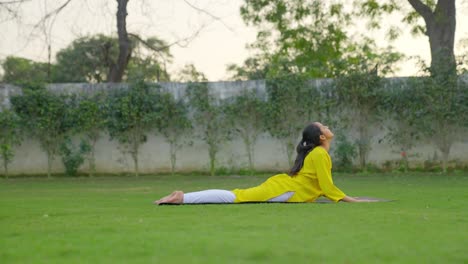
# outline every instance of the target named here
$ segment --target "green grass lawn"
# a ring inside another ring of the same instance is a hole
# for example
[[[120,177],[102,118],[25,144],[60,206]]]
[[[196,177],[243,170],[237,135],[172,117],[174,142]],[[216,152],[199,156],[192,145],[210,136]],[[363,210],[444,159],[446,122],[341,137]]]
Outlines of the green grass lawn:
[[[468,263],[468,173],[448,174],[370,174],[363,176],[356,174],[335,174],[335,183],[347,194],[353,196],[372,196],[397,200],[387,203],[286,204],[200,205],[170,206],[153,206],[152,201],[176,189],[193,191],[211,188],[230,189],[257,185],[267,177],[231,176],[213,177],[191,176],[143,176],[139,178],[122,177],[68,178],[40,178],[0,179],[0,263],[370,263]]]

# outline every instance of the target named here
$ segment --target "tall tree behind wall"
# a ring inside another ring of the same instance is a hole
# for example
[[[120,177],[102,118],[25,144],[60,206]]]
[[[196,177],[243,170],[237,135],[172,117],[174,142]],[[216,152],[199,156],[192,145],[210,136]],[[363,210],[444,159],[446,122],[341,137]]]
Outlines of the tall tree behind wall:
[[[141,75],[147,74],[145,71],[156,72],[158,79],[163,79],[168,80],[169,78],[165,68],[165,63],[160,65],[154,65],[154,56],[158,56],[163,59],[167,56],[169,48],[174,45],[186,46],[194,39],[196,38],[206,25],[195,28],[188,36],[177,39],[169,43],[160,40],[153,37],[147,39],[133,32],[129,32],[127,28],[128,4],[130,0],[116,0],[117,5],[116,20],[118,43],[118,50],[117,55],[107,57],[105,65],[109,65],[104,75],[107,77],[104,81],[111,82],[123,82],[126,78],[131,79],[128,75],[131,74],[135,76],[135,65],[141,66],[142,72],[136,74],[138,78],[132,79],[141,79]],[[57,17],[66,11],[73,13],[71,10],[71,3],[76,3],[79,5],[87,5],[81,1],[67,0],[59,0],[55,1],[45,0],[0,0],[0,23],[3,22],[3,13],[6,20],[16,19],[19,23],[22,11],[26,11],[32,6],[36,8],[41,5],[47,6],[49,4],[53,8],[46,9],[46,13],[39,18],[32,27],[28,41],[39,32],[44,35],[48,49],[49,67],[50,74],[52,64],[50,60],[51,56],[51,35],[53,24],[61,20]],[[133,60],[136,47],[143,46],[154,54],[148,56],[149,60],[140,58]],[[220,18],[213,15],[211,13],[192,4],[188,1],[183,2],[192,9],[198,12],[208,16],[213,20],[217,20],[224,24]],[[137,1],[141,3],[142,7],[150,6],[150,1]],[[90,29],[86,32],[95,32],[94,29]],[[159,66],[163,66],[163,68],[158,69]],[[107,1],[101,0],[102,3]]]
[[[430,1],[429,0],[427,5],[418,0],[408,0],[408,1],[416,11],[424,20],[426,25],[426,29],[425,33],[429,39],[431,54],[431,75],[451,75],[456,74],[456,64],[454,52],[454,43],[456,27],[456,13],[455,0],[439,0],[434,8],[429,5]]]
[[[131,57],[132,53],[131,45],[130,40],[128,36],[126,21],[127,13],[127,5],[130,0],[117,0],[118,5],[117,10],[117,28],[119,43],[119,51],[118,58],[116,62],[110,64],[108,79],[109,82],[121,82],[126,68]]]
[[[456,27],[456,9],[455,0],[441,0],[437,1],[429,0],[408,0],[409,5],[413,8],[411,10],[405,9],[405,5],[402,5],[400,1],[389,0],[387,1],[363,0],[355,0],[355,6],[359,7],[358,14],[371,20],[370,27],[380,27],[381,23],[376,22],[383,19],[382,15],[393,13],[399,11],[404,15],[403,22],[413,26],[412,33],[417,34],[423,34],[427,36],[429,41],[431,56],[430,72],[432,76],[441,75],[446,76],[456,74],[456,62],[454,52],[454,46]],[[421,17],[425,23],[421,25]]]
[[[310,78],[333,77],[334,67],[334,62],[342,57],[344,48],[347,44],[348,36],[345,30],[350,23],[350,17],[343,4],[337,1],[301,0],[303,1],[287,0],[264,1],[260,0],[245,0],[240,12],[243,19],[247,25],[252,25],[258,29],[257,40],[252,46],[255,50],[261,50],[270,60],[264,65],[269,65],[267,74],[268,78],[282,78],[281,74],[287,73],[300,74]]]

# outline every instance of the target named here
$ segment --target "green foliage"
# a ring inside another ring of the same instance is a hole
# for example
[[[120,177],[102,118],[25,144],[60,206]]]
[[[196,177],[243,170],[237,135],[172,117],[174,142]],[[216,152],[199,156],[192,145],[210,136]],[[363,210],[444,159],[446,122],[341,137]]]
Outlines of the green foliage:
[[[348,171],[353,168],[353,161],[357,153],[356,148],[356,146],[351,142],[350,142],[344,134],[339,134],[336,138],[336,147],[333,153],[334,153],[334,160],[333,158],[334,167],[336,167],[341,170]]]
[[[28,89],[23,89],[23,95],[11,97],[11,101],[13,109],[23,121],[23,124],[29,134],[38,140],[42,149],[46,152],[48,161],[48,177],[51,177],[51,172],[52,162],[59,153],[60,147],[63,142],[74,126],[73,119],[70,118],[70,114],[69,107],[65,100],[65,96],[55,94],[43,89],[32,90]]]
[[[31,85],[38,83],[45,83],[49,81],[48,72],[48,65],[45,63],[35,62],[31,60],[18,57],[8,56],[5,60],[2,65],[4,71],[3,80],[4,83],[8,83],[18,85],[20,86]]]
[[[382,54],[374,53],[372,48],[368,47],[363,47],[354,50],[340,62],[340,76],[334,80],[334,92],[339,105],[340,117],[341,122],[345,127],[354,129],[359,134],[356,143],[358,146],[359,162],[361,169],[366,169],[367,157],[370,151],[370,144],[375,132],[369,128],[379,124],[382,118],[381,113],[381,109],[383,89],[383,78],[379,76],[379,69],[383,74],[389,70],[388,65],[399,57],[397,54],[387,53]],[[383,63],[380,70],[380,62]]]
[[[90,149],[88,153],[88,159],[90,171],[88,175],[93,176],[96,170],[95,159],[95,149],[97,141],[101,138],[102,131],[106,128],[106,116],[105,99],[103,98],[104,94],[97,94],[92,96],[84,96],[80,98],[78,104],[76,108],[76,126],[79,130],[79,133],[83,135],[85,142],[89,145]]]
[[[341,76],[346,69],[343,65],[343,58],[354,56],[359,52],[359,47],[372,52],[377,55],[374,59],[380,59],[389,62],[389,58],[394,61],[400,58],[400,55],[392,51],[392,46],[388,46],[384,52],[378,50],[373,40],[361,34],[356,34],[356,28],[359,33],[363,17],[369,18],[372,25],[379,27],[382,23],[376,18],[400,8],[395,1],[384,2],[355,0],[348,5],[338,1],[300,0],[277,0],[273,1],[253,0],[247,0],[241,8],[241,15],[246,23],[255,26],[259,29],[256,42],[249,47],[258,53],[245,61],[243,66],[230,65],[228,70],[234,73],[233,79],[252,79],[262,75],[266,78],[278,78],[290,73],[302,75],[308,78],[332,78]],[[391,39],[395,39],[399,31],[395,26],[391,26],[387,36]],[[392,65],[385,63],[379,63],[381,73]]]
[[[259,80],[266,79],[268,71],[267,59],[259,57],[251,57],[253,58],[248,58],[244,61],[243,65],[239,66],[235,64],[231,64],[227,66],[227,72],[229,72],[231,76],[230,79],[238,81],[239,80]]]
[[[170,80],[170,76],[165,66],[172,61],[172,56],[169,49],[170,45],[163,40],[156,37],[150,37],[147,39],[142,39],[136,35],[130,34],[130,40],[133,45],[132,56],[130,59],[127,69],[126,81],[133,82],[141,80],[147,82],[166,82]]]
[[[430,70],[431,76],[439,75],[446,76],[455,74],[457,68],[454,51],[454,42],[456,30],[456,6],[454,0],[448,1],[436,1],[432,0],[418,1],[407,1],[407,7],[412,7],[411,10],[407,10],[404,5],[394,0],[381,1],[369,0],[354,0],[354,5],[358,10],[357,14],[363,17],[369,17],[371,28],[379,28],[383,24],[388,24],[381,22],[385,15],[391,14],[395,11],[400,11],[404,14],[403,22],[412,26],[411,32],[414,34],[420,34],[428,37],[431,54],[431,68]],[[390,30],[397,32],[393,26]]]
[[[79,38],[75,40],[67,47],[59,51],[56,56],[57,64],[57,70],[54,74],[54,82],[102,82],[106,80],[109,69],[109,65],[111,58],[117,57],[118,53],[118,43],[116,38],[114,38],[99,34],[95,36]]]
[[[160,95],[160,100],[161,108],[160,117],[158,123],[158,130],[164,137],[170,146],[171,171],[173,175],[175,173],[177,157],[177,151],[188,144],[192,144],[190,140],[187,140],[189,132],[192,132],[192,124],[188,114],[188,107],[182,100],[176,101],[172,95],[163,91]]]
[[[207,79],[204,73],[196,69],[196,67],[192,64],[186,64],[175,76],[174,81],[183,82],[205,82],[208,80]]]
[[[127,69],[127,80],[131,82],[137,80],[143,80],[147,82],[166,82],[170,80],[169,74],[165,68],[163,64],[154,59],[150,57],[143,58],[135,57],[129,62]]]
[[[0,112],[0,155],[2,159],[2,163],[4,170],[4,174],[8,179],[8,166],[14,158],[14,147],[22,143],[21,121],[17,115],[13,112],[7,109],[2,109]]]
[[[463,140],[463,135],[466,135],[467,128],[466,115],[461,114],[467,111],[467,85],[457,76],[446,76],[442,78],[437,74],[430,77],[422,77],[417,79],[414,86],[414,95],[412,99],[417,102],[413,125],[423,133],[424,137],[432,141],[442,154],[443,170],[446,171],[447,167],[447,163],[451,148],[456,141]]]
[[[265,102],[259,98],[255,90],[243,90],[240,95],[234,97],[225,103],[225,110],[227,119],[231,128],[235,135],[239,136],[243,141],[247,154],[249,165],[249,170],[252,175],[255,171],[254,161],[255,153],[255,145],[260,134],[265,131],[266,102]]]
[[[66,138],[62,144],[60,148],[60,153],[62,156],[62,161],[65,167],[65,171],[68,176],[76,176],[79,168],[84,162],[84,155],[88,154],[91,150],[91,146],[85,141],[81,141],[78,147],[74,145],[70,138]]]
[[[156,90],[157,88],[149,85],[141,81],[131,84],[130,89],[123,89],[116,91],[108,97],[107,106],[107,129],[111,138],[116,140],[124,147],[124,151],[130,154],[134,162],[134,170],[135,176],[139,176],[139,153],[141,145],[147,141],[147,135],[155,126],[160,118],[161,107],[160,102],[160,97]]]
[[[230,139],[230,136],[223,108],[213,95],[209,93],[208,87],[206,83],[189,83],[186,91],[186,95],[188,99],[192,117],[195,122],[195,129],[198,130],[198,135],[208,146],[210,165],[210,173],[213,177],[216,171],[217,156],[223,143]]]
[[[270,1],[256,0],[248,0],[241,8],[241,14],[245,22],[258,27],[260,31],[257,36],[257,41],[253,47],[262,51],[269,59],[269,77],[278,77],[277,71],[283,72],[287,67],[287,71],[305,75],[310,78],[330,77],[334,71],[334,62],[340,59],[348,42],[346,27],[352,20],[342,4],[313,0],[307,1],[285,0]]]
[[[57,53],[57,63],[53,78],[54,82],[85,82],[100,83],[108,80],[108,75],[111,67],[116,63],[119,51],[118,40],[116,37],[111,37],[100,34],[93,36],[79,38],[75,40],[66,48]],[[128,65],[125,79],[134,82],[139,80],[150,81],[165,81],[169,80],[169,76],[165,68],[165,63],[171,59],[171,55],[165,42],[154,37],[144,41],[138,38],[131,37],[131,40],[133,53]],[[149,51],[158,50],[158,52],[147,52]]]
[[[402,14],[403,16],[402,22],[411,28],[411,33],[415,35],[424,35],[427,27],[421,22],[423,21],[421,15],[415,10],[411,8],[409,3],[404,4],[402,5],[400,1],[390,0],[386,1],[364,0],[354,0],[355,15],[362,19],[367,18],[368,20],[367,25],[368,29],[379,29],[383,27],[382,19],[387,19],[393,14],[398,12]],[[436,9],[434,1],[430,0],[428,1],[421,1],[432,10]],[[391,34],[390,31],[397,31],[401,32],[401,29],[390,28],[390,30],[387,35]]]
[[[399,81],[401,80],[388,81],[386,84],[387,89],[380,95],[383,98],[382,103],[379,107],[384,115],[384,116],[389,118],[389,123],[387,123],[387,134],[384,138],[397,148],[394,150],[398,153],[405,153],[401,155],[403,168],[407,170],[409,165],[408,154],[422,139],[424,137],[422,128],[417,125],[418,121],[421,117],[420,106],[420,102],[416,98],[417,90],[413,88],[414,80],[410,79],[406,79]]]
[[[265,119],[267,131],[275,138],[279,140],[282,144],[283,148],[287,155],[289,165],[292,166],[295,147],[297,143],[300,132],[307,124],[316,120],[322,115],[324,101],[322,100],[322,96],[316,87],[306,81],[303,77],[296,75],[290,75],[282,78],[267,80],[267,93],[268,97],[267,114]]]

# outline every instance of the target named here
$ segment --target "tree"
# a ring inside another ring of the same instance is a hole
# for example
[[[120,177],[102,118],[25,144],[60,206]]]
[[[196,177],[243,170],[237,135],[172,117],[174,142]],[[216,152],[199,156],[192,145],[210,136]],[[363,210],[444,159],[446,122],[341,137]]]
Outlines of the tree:
[[[266,103],[258,97],[256,91],[252,90],[243,90],[240,95],[233,97],[230,101],[226,102],[226,106],[227,120],[230,122],[229,126],[233,128],[234,134],[238,136],[242,139],[247,154],[250,173],[255,173],[255,145],[259,137],[265,130]]]
[[[79,128],[80,132],[84,137],[85,142],[89,145],[89,154],[88,158],[89,166],[89,175],[92,176],[96,173],[96,163],[95,159],[96,145],[97,141],[101,138],[102,132],[106,127],[105,102],[103,98],[103,94],[98,94],[91,96],[84,96],[79,100],[77,108],[77,125]]]
[[[417,144],[417,143],[422,141],[423,133],[423,129],[417,126],[418,121],[421,117],[420,106],[420,102],[416,100],[417,91],[413,87],[417,79],[410,79],[401,81],[397,80],[391,81],[387,81],[385,84],[386,88],[382,95],[383,97],[382,103],[380,104],[379,108],[385,117],[389,117],[390,122],[388,126],[388,131],[386,138],[389,142],[396,146],[402,160],[404,170],[407,171],[409,167],[409,159],[411,151]]]
[[[445,173],[446,171],[451,148],[455,142],[463,140],[463,135],[466,135],[467,131],[466,115],[460,114],[468,110],[467,101],[467,84],[463,81],[458,79],[457,76],[452,76],[456,80],[445,78],[447,84],[441,83],[441,79],[437,79],[433,76],[429,77],[421,77],[414,86],[415,91],[412,99],[417,103],[415,111],[417,116],[414,119],[415,126],[421,131],[425,138],[431,141],[438,149],[442,154],[442,168]]]
[[[120,82],[124,80],[127,72],[127,68],[133,58],[136,46],[141,45],[145,46],[155,54],[165,54],[170,46],[190,41],[198,35],[200,29],[190,36],[170,43],[160,42],[156,45],[152,38],[146,39],[135,33],[128,32],[127,27],[128,4],[129,0],[116,0],[117,4],[116,20],[117,38],[117,44],[115,56],[107,57],[107,68],[105,72],[108,82]],[[59,14],[71,6],[70,4],[74,0],[63,0],[55,5],[51,10],[46,12],[34,25],[31,34],[39,30],[43,31],[48,47],[49,64],[50,66],[51,46],[50,32]],[[31,0],[16,0],[3,3],[0,1],[0,14],[5,13],[13,19],[20,13],[22,5]],[[196,7],[192,5],[193,9]]]
[[[111,77],[109,71],[118,55],[118,39],[100,34],[89,37],[83,37],[75,40],[66,48],[57,53],[57,65],[54,74],[53,82],[98,82],[111,81]],[[131,81],[135,80],[154,81],[160,81],[169,80],[169,76],[165,68],[165,63],[169,61],[172,57],[168,48],[164,48],[165,42],[153,37],[146,40],[136,41],[136,37],[129,37],[134,41],[132,42],[133,56],[129,59],[128,66],[121,80]],[[157,55],[148,53],[148,46],[162,48]],[[142,41],[148,45],[142,45]]]
[[[117,51],[116,56],[108,58],[108,67],[106,74],[108,82],[120,82],[124,81],[133,57],[134,57],[135,48],[139,45],[144,46],[150,50],[153,56],[164,55],[172,45],[186,46],[191,41],[196,38],[206,25],[202,26],[186,37],[178,39],[170,43],[155,41],[151,38],[146,39],[134,32],[129,32],[127,29],[128,6],[129,0],[116,0],[117,4],[116,18],[117,40]],[[36,33],[40,29],[44,35],[47,44],[49,68],[47,72],[51,73],[51,50],[52,43],[50,35],[54,24],[59,14],[71,6],[69,3],[81,1],[65,0],[60,1],[56,1],[51,10],[46,12],[34,25],[31,34]],[[34,0],[9,0],[4,1],[0,1],[0,15],[6,14],[7,20],[17,18],[23,4],[27,2],[39,2]],[[227,27],[220,18],[203,9],[196,6],[188,1],[183,2],[197,12],[209,16],[212,20],[220,22]],[[163,81],[167,76],[165,71],[165,67],[154,67],[151,71],[156,70],[158,75],[157,81]],[[143,61],[148,67],[147,61]],[[147,5],[145,3],[143,0],[143,5]],[[155,66],[150,63],[149,66]]]
[[[343,118],[339,119],[345,122],[350,126],[356,129],[358,133],[358,137],[356,143],[358,148],[359,160],[361,169],[366,169],[368,155],[370,151],[370,144],[373,137],[372,131],[370,130],[371,126],[377,124],[380,116],[376,111],[379,104],[379,91],[382,86],[382,79],[378,76],[376,71],[372,72],[365,63],[352,69],[348,69],[351,73],[341,77],[336,80],[336,91],[342,107]]]
[[[341,58],[343,49],[348,43],[347,34],[344,30],[352,20],[342,4],[331,3],[315,0],[298,1],[292,0],[277,0],[273,1],[253,0],[245,0],[241,10],[242,17],[247,24],[257,26],[260,30],[257,36],[257,43],[253,47],[267,53],[270,60],[269,76],[273,78],[280,77],[274,72],[291,72],[297,74],[303,74],[311,78],[331,77],[334,72],[334,62]],[[278,69],[274,66],[283,67]]]
[[[166,69],[166,65],[158,61],[154,58],[150,57],[143,58],[139,57],[134,57],[129,63],[127,71],[126,80],[130,82],[137,80],[142,80],[148,82],[166,82],[170,81],[170,76]]]
[[[186,145],[192,143],[186,139],[188,134],[192,129],[192,125],[188,115],[188,107],[182,100],[176,101],[171,93],[161,92],[160,98],[161,110],[158,126],[159,133],[161,133],[169,144],[170,148],[171,171],[173,175],[175,173],[177,158],[177,151]]]
[[[266,65],[266,58],[255,57],[251,57],[246,59],[242,65],[230,64],[227,67],[227,72],[229,72],[231,76],[230,79],[237,81],[240,80],[259,80],[267,78],[268,69],[268,65]]]
[[[39,141],[41,148],[47,153],[47,174],[50,179],[51,171],[53,161],[60,152],[60,148],[69,134],[74,123],[70,122],[68,107],[63,96],[52,93],[43,88],[39,88],[35,90],[27,89],[23,89],[23,95],[15,96],[10,99],[14,110],[23,121],[25,127],[30,134]]]
[[[412,11],[408,11],[400,2],[391,0],[387,1],[361,0],[356,0],[355,5],[360,7],[360,14],[371,19],[374,22],[369,24],[375,27],[380,27],[381,23],[375,22],[382,19],[381,15],[392,13],[398,11],[402,12],[404,15],[403,21],[413,26],[412,32],[416,34],[422,33],[428,36],[431,54],[431,64],[429,72],[433,76],[438,75],[445,76],[450,79],[448,76],[456,74],[456,62],[454,52],[454,42],[456,27],[456,11],[455,0],[440,0],[436,1],[430,0],[407,0],[412,7]],[[425,25],[420,25],[421,17]]]
[[[2,109],[0,112],[0,155],[2,159],[2,163],[4,170],[4,174],[7,179],[9,174],[8,167],[14,157],[14,147],[22,143],[22,132],[20,126],[20,120],[18,116],[13,112],[8,109]]]
[[[337,99],[338,107],[342,114],[340,120],[357,131],[358,137],[356,141],[359,157],[360,168],[366,170],[367,164],[367,160],[370,150],[370,144],[375,132],[370,129],[373,125],[380,123],[381,113],[378,111],[382,102],[381,96],[383,87],[383,78],[378,75],[380,74],[384,75],[392,71],[391,64],[400,59],[401,54],[389,50],[379,51],[374,45],[374,41],[370,41],[361,46],[349,47],[343,55],[342,59],[336,63],[337,77],[334,81],[334,91]]]
[[[362,11],[374,21],[380,19],[382,14],[387,14],[396,11],[401,11],[405,13],[404,22],[413,25],[413,33],[422,33],[428,36],[431,54],[431,65],[423,69],[432,77],[423,79],[415,85],[416,93],[412,101],[420,103],[415,110],[419,117],[414,124],[423,131],[427,132],[426,137],[431,138],[442,153],[443,159],[443,169],[446,170],[448,156],[453,142],[457,140],[456,131],[460,131],[460,115],[454,114],[464,108],[464,104],[460,102],[466,93],[461,87],[460,79],[457,75],[457,64],[454,52],[454,40],[456,28],[456,9],[455,0],[424,1],[416,0],[407,0],[413,10],[408,12],[396,1],[379,2],[371,0],[358,1]],[[449,133],[441,134],[440,131],[449,131]],[[425,22],[421,25],[421,19]]]
[[[118,5],[116,19],[117,23],[118,43],[119,50],[117,60],[109,62],[110,66],[108,74],[108,78],[109,82],[120,82],[122,81],[125,70],[132,55],[132,47],[130,39],[127,32],[126,22],[127,12],[127,5],[129,0],[117,0]]]
[[[106,81],[109,67],[108,62],[109,58],[116,57],[118,52],[117,43],[116,39],[103,35],[95,35],[97,36],[83,37],[75,40],[67,47],[59,51],[56,55],[57,69],[53,74],[53,82],[85,82],[98,83]]]
[[[226,142],[229,138],[229,136],[226,124],[225,114],[221,106],[214,96],[209,91],[207,83],[189,83],[186,92],[186,96],[188,99],[190,108],[195,125],[195,129],[198,130],[198,133],[201,138],[208,146],[208,151],[210,163],[210,173],[213,177],[217,169],[216,168],[217,157],[223,142]]]
[[[141,81],[132,84],[130,88],[116,91],[108,97],[107,124],[107,128],[111,139],[116,139],[124,148],[124,153],[128,152],[133,160],[134,164],[134,170],[135,176],[139,176],[139,155],[141,146],[147,141],[147,134],[153,129],[158,121],[161,110],[159,95],[155,92],[155,87],[149,85]]]
[[[208,80],[207,79],[204,73],[196,69],[195,65],[191,64],[187,64],[174,76],[176,77],[172,80],[174,81],[181,82],[205,82]]]
[[[48,79],[47,74],[47,64],[45,63],[36,62],[23,58],[18,57],[8,56],[5,60],[2,65],[4,72],[3,78],[3,82],[17,85],[21,86],[26,85],[31,85],[35,83],[46,83]]]
[[[456,74],[456,64],[454,52],[454,43],[456,24],[456,15],[455,0],[439,0],[435,6],[436,7],[431,8],[432,0],[426,4],[418,0],[408,0],[408,1],[418,14],[424,19],[426,26],[426,30],[425,32],[429,39],[432,60],[430,70],[432,75],[442,74],[447,75],[451,75]]]

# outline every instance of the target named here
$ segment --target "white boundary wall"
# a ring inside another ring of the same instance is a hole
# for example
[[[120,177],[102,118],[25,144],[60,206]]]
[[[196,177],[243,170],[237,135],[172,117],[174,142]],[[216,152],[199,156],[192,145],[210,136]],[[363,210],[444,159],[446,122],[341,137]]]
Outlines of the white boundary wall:
[[[107,135],[103,134],[96,146],[96,168],[98,173],[125,173],[133,171],[133,162],[129,155],[122,154],[116,141],[111,141]],[[40,148],[37,141],[30,139],[25,139],[21,145],[15,149],[15,157],[9,168],[10,174],[43,174],[47,172],[47,158],[45,154]],[[169,153],[169,146],[160,135],[150,134],[147,142],[142,146],[139,164],[141,173],[152,173],[169,172],[171,167]],[[257,170],[278,171],[286,171],[289,167],[285,150],[279,142],[265,133],[261,136],[256,145],[255,164]],[[193,138],[193,144],[185,146],[178,152],[177,165],[177,170],[181,172],[200,171],[208,171],[209,162],[207,146],[200,140]],[[248,161],[241,139],[235,139],[222,145],[217,166],[229,169],[248,168]],[[244,89],[256,90],[260,96],[265,96],[265,80],[257,81],[219,82],[208,83],[211,92],[219,98],[222,99],[237,95]],[[377,142],[385,136],[385,130],[376,128],[378,132],[373,141],[368,161],[373,164],[380,165],[387,161],[398,161],[401,157],[399,151],[384,141]],[[125,84],[53,84],[47,88],[60,93],[91,93],[128,86]],[[410,164],[421,163],[427,160],[431,160],[440,155],[434,146],[428,144],[417,147],[411,154],[417,154],[417,157],[410,158]],[[465,136],[463,141],[456,144],[451,148],[450,161],[463,164],[468,164],[468,136]],[[0,84],[0,103],[4,106],[8,106],[10,97],[21,92],[21,89],[10,85]],[[183,83],[160,83],[166,90],[174,94],[177,99],[183,97],[187,84]],[[61,173],[65,170],[59,156],[53,163],[53,173]],[[85,172],[89,169],[86,164],[80,168],[80,172]],[[348,132],[349,137],[355,137],[353,131]],[[297,131],[299,139],[301,131]]]

